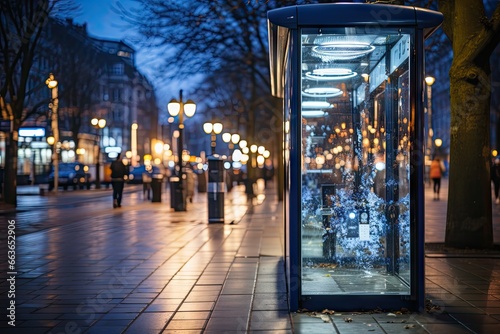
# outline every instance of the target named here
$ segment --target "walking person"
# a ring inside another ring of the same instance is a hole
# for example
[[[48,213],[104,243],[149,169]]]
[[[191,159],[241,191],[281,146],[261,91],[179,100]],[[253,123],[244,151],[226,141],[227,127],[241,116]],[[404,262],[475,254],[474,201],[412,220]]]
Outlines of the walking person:
[[[191,204],[193,201],[194,192],[195,184],[195,177],[194,173],[192,169],[188,167],[187,169],[186,167],[186,191],[187,189],[186,196],[186,202],[187,204],[188,199]]]
[[[491,180],[493,181],[494,189],[495,200],[495,204],[500,204],[499,192],[500,188],[500,158],[498,157],[497,157],[491,167]]]
[[[110,167],[111,171],[111,176],[113,191],[113,208],[121,207],[122,198],[125,180],[128,177],[129,171],[128,167],[124,164],[121,158],[121,154],[118,154],[116,160],[112,162]]]
[[[435,200],[439,200],[439,196],[441,183],[442,174],[444,171],[444,165],[440,159],[439,158],[435,158],[431,163],[430,168],[430,177],[433,182],[434,201]]]

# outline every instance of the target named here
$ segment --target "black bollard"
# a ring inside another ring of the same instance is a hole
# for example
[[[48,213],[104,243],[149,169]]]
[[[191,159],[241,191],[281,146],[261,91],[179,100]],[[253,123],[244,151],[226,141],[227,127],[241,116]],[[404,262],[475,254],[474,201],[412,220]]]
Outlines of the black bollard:
[[[225,184],[224,175],[223,160],[217,158],[209,157],[208,164],[209,165],[208,172],[208,213],[209,223],[224,223],[224,194]]]
[[[163,176],[162,174],[153,174],[151,183],[152,195],[152,202],[161,202],[161,200]]]

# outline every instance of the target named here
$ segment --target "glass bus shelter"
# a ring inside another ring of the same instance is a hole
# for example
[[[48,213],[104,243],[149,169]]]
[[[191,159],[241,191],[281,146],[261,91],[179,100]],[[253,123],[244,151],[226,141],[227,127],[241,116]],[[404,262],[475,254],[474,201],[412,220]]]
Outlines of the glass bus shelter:
[[[442,22],[442,14],[420,8],[377,4],[332,3],[284,7],[268,12],[271,78],[273,95],[283,98],[286,190],[285,198],[286,266],[291,309],[317,309],[352,310],[382,308],[401,308],[418,309],[424,306],[424,239],[423,174],[424,168],[423,137],[424,41]]]

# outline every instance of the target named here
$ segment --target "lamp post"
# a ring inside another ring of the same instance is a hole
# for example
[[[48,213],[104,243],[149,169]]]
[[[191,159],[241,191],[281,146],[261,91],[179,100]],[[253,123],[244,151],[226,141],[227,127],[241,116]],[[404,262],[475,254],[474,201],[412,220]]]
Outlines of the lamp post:
[[[425,82],[427,86],[427,103],[428,125],[427,148],[427,153],[430,158],[433,152],[433,143],[432,139],[433,135],[432,112],[432,90],[431,86],[435,83],[435,78],[431,76],[426,76],[425,78]]]
[[[172,99],[168,104],[167,108],[170,115],[174,117],[178,115],[179,117],[179,132],[177,149],[177,153],[178,157],[177,166],[175,171],[176,175],[179,179],[179,190],[176,197],[174,207],[175,211],[186,211],[185,203],[185,199],[183,195],[183,188],[182,183],[184,178],[183,171],[183,161],[182,157],[183,149],[183,131],[184,127],[183,120],[184,113],[187,117],[191,117],[195,114],[196,108],[196,104],[191,100],[187,100],[184,104],[182,94],[183,90],[181,89],[179,93],[179,101]]]
[[[52,112],[51,117],[51,124],[53,135],[54,142],[53,145],[53,155],[54,177],[54,191],[57,192],[58,190],[58,177],[59,169],[58,147],[57,147],[59,140],[58,117],[58,83],[55,79],[52,73],[50,73],[46,81],[48,88],[51,89],[51,103],[48,105]]]
[[[97,144],[97,149],[96,170],[96,189],[100,189],[100,171],[101,149],[101,144],[102,130],[106,125],[106,120],[101,118],[93,118],[91,121],[92,126],[97,129],[98,133]]]
[[[215,155],[216,141],[216,135],[221,133],[223,128],[222,124],[218,122],[214,123],[207,122],[203,124],[203,128],[205,132],[206,133],[211,135],[211,155],[213,156]]]

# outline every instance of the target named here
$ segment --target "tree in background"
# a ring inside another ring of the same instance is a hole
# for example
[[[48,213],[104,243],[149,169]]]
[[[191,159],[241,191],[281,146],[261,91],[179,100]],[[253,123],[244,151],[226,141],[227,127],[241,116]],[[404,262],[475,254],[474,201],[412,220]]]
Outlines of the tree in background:
[[[17,205],[17,192],[16,187],[18,147],[18,131],[22,123],[26,118],[25,104],[29,90],[29,77],[42,32],[51,14],[56,8],[57,1],[41,0],[12,1],[7,0],[0,0],[0,60],[3,73],[0,76],[0,108],[3,120],[8,120],[11,128],[6,139],[6,156],[4,178],[4,201],[9,204]]]
[[[119,8],[125,17],[139,32],[144,39],[145,45],[159,50],[164,60],[157,72],[162,74],[164,79],[175,79],[182,80],[200,75],[212,78],[199,84],[207,97],[227,99],[226,101],[217,101],[216,105],[231,106],[237,101],[242,123],[246,124],[245,138],[250,143],[263,144],[273,152],[277,162],[281,163],[281,130],[282,115],[281,104],[276,103],[270,92],[269,76],[267,21],[267,11],[279,7],[304,3],[311,3],[316,1],[243,1],[225,0],[217,1],[209,0],[187,1],[137,0],[141,7],[135,10],[123,8]],[[224,96],[216,92],[229,87],[233,94]],[[267,143],[258,143],[264,138]],[[214,80],[213,75],[217,75],[218,79]],[[283,194],[279,188],[278,194]],[[270,125],[272,119],[275,124]]]
[[[79,134],[82,128],[89,127],[91,124],[82,124],[82,122],[87,121],[93,117],[91,113],[90,107],[101,100],[94,101],[96,94],[99,88],[99,78],[103,75],[106,68],[106,57],[112,57],[115,55],[109,55],[104,53],[97,48],[92,40],[87,34],[85,27],[74,25],[71,19],[61,21],[51,20],[52,30],[58,32],[51,35],[50,42],[43,46],[51,48],[57,52],[57,56],[54,55],[54,71],[58,73],[58,80],[63,85],[64,89],[59,92],[60,100],[64,102],[60,107],[60,125],[65,128],[71,131],[73,141],[78,148]],[[51,54],[48,50],[46,54]]]

